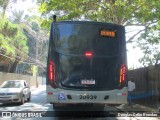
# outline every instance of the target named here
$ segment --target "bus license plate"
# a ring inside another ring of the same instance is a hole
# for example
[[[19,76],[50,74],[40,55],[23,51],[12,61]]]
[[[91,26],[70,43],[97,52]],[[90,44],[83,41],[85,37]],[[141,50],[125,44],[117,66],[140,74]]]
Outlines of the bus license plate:
[[[93,84],[91,85],[95,84],[95,80],[81,80],[81,84]]]
[[[80,94],[79,99],[88,100],[93,100],[97,99],[97,96],[95,95],[81,95]]]

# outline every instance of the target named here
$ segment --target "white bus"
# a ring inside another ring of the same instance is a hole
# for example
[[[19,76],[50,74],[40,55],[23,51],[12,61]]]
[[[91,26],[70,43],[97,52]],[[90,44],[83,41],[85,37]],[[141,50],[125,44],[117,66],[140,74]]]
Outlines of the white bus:
[[[95,22],[83,21],[63,21],[61,22],[53,22],[51,26],[48,56],[47,69],[47,80],[46,84],[47,100],[49,103],[53,104],[53,107],[57,106],[63,103],[64,104],[99,104],[103,106],[106,104],[123,104],[127,103],[127,92],[126,75],[127,69],[126,50],[125,31],[124,27],[119,25],[108,23]]]

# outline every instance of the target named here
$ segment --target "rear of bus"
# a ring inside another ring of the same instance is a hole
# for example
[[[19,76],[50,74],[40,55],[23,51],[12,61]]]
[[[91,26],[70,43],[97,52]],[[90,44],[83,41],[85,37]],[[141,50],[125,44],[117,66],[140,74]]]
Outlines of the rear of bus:
[[[113,24],[96,22],[88,22],[68,21],[63,22],[53,22],[51,26],[49,46],[47,69],[47,83],[46,87],[47,95],[47,101],[52,104],[58,104],[82,103],[105,104],[123,104],[127,103],[127,97],[126,74],[126,49],[125,34],[125,30],[123,26]]]

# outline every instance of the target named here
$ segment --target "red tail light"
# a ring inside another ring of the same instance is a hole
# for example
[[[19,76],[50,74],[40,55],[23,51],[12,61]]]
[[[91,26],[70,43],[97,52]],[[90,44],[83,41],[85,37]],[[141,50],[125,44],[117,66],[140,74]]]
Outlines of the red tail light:
[[[92,57],[93,56],[93,52],[85,52],[84,56],[85,55],[87,57]]]
[[[54,81],[55,76],[54,78],[55,74],[55,66],[53,61],[50,61],[49,64],[49,68],[48,66],[49,71],[48,72],[48,76],[50,81]]]
[[[125,81],[126,73],[126,65],[124,64],[122,64],[120,71],[120,77],[119,82],[121,83]]]

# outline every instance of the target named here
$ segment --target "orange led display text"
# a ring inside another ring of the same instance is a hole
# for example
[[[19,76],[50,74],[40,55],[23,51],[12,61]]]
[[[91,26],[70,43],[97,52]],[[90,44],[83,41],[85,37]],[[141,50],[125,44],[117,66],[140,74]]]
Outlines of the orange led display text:
[[[116,34],[115,31],[103,30],[101,30],[100,33],[101,36],[108,37],[115,37]]]

